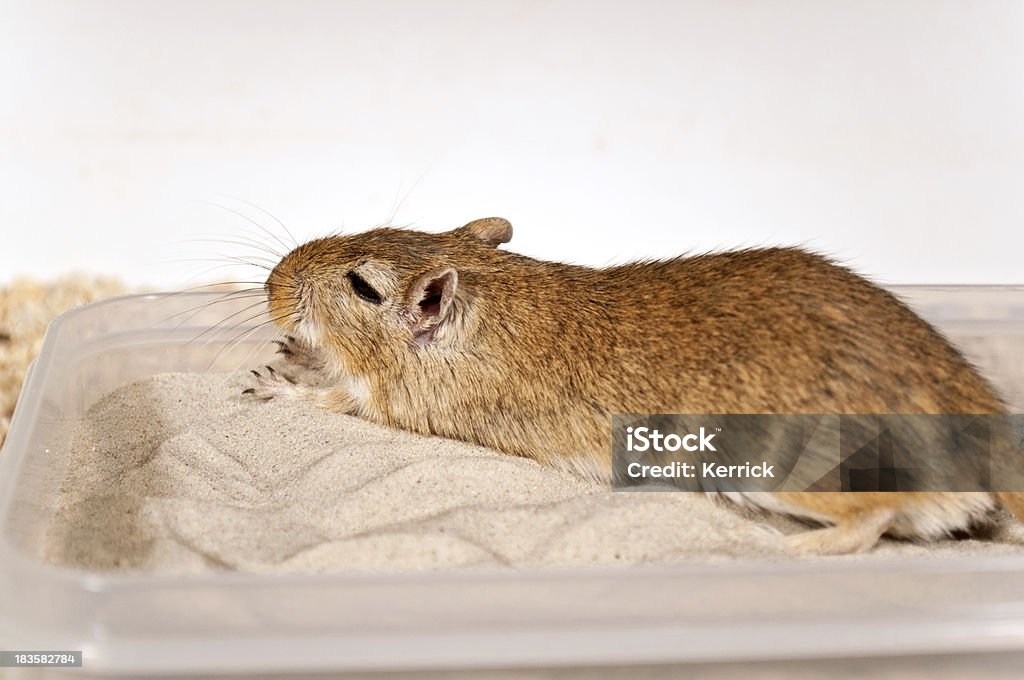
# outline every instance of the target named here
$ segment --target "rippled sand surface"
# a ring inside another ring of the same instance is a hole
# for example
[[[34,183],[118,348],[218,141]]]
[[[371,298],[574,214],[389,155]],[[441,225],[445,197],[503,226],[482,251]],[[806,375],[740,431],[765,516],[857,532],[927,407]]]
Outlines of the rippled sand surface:
[[[166,374],[128,385],[108,395],[89,410],[75,428],[71,463],[46,544],[48,561],[99,570],[293,572],[421,570],[475,566],[506,567],[558,567],[757,558],[789,559],[779,536],[804,528],[786,519],[755,516],[692,493],[620,493],[536,463],[456,441],[414,435],[288,401],[257,402],[241,396],[244,378],[205,374]],[[921,545],[886,540],[871,554],[840,559],[1020,551],[1012,534],[1007,542],[970,540]]]

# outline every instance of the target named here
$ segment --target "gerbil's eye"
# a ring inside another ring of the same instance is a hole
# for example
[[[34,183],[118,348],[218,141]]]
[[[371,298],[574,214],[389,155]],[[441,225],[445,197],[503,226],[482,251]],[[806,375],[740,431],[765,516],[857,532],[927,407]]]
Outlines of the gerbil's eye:
[[[354,272],[350,272],[346,275],[352,286],[353,290],[357,296],[365,301],[375,304],[379,304],[383,301],[381,295],[364,279],[358,274]]]

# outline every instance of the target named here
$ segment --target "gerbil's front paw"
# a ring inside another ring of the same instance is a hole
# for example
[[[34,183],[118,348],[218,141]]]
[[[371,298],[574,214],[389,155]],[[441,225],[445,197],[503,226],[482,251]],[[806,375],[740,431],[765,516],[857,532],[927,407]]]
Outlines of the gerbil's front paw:
[[[261,372],[256,370],[249,371],[255,378],[256,386],[243,390],[242,394],[259,400],[266,401],[277,398],[298,398],[304,395],[306,388],[300,385],[292,378],[268,365]]]
[[[326,410],[355,415],[359,415],[359,405],[348,390],[343,388],[323,388],[309,385],[298,382],[281,371],[268,365],[261,371],[253,370],[249,371],[255,377],[256,386],[244,389],[243,396],[264,401],[276,399],[300,400]]]
[[[278,340],[274,343],[278,345],[277,353],[282,355],[287,363],[315,372],[320,372],[325,366],[324,360],[312,346],[292,335],[288,335],[284,341]]]

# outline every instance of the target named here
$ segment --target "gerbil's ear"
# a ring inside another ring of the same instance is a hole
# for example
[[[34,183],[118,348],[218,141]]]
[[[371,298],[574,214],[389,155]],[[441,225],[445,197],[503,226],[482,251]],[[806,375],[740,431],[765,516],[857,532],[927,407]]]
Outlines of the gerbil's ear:
[[[410,289],[408,298],[410,326],[417,344],[427,344],[433,341],[436,334],[452,316],[454,299],[458,285],[458,275],[455,269],[446,268],[442,270],[429,272],[419,277]]]
[[[468,233],[489,245],[496,246],[509,242],[512,237],[512,225],[507,219],[496,217],[490,217],[472,221],[455,231]]]

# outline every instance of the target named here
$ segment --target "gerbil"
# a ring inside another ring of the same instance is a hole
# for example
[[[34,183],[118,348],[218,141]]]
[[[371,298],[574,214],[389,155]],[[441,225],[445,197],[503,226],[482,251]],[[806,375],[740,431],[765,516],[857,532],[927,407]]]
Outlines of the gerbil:
[[[266,371],[249,392],[260,398],[295,397],[392,427],[467,441],[607,479],[610,473],[610,420],[614,413],[1002,413],[1006,409],[995,391],[941,335],[888,292],[822,257],[796,248],[751,249],[596,269],[533,259],[498,248],[512,238],[511,224],[502,218],[486,218],[440,234],[388,228],[315,240],[295,248],[276,265],[266,282],[271,317],[291,338],[282,348],[301,375]],[[798,552],[845,553],[869,549],[882,534],[932,540],[983,522],[1000,501],[1021,518],[1024,507],[1017,494],[959,493],[837,493],[734,493],[735,501],[832,525],[787,538]]]

